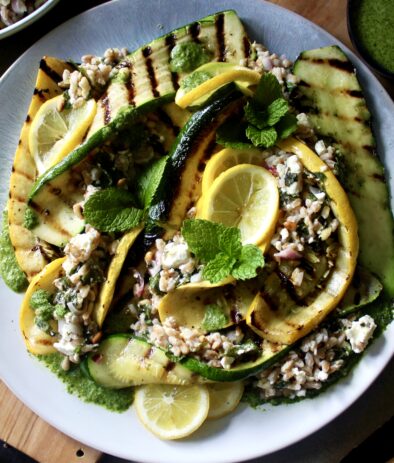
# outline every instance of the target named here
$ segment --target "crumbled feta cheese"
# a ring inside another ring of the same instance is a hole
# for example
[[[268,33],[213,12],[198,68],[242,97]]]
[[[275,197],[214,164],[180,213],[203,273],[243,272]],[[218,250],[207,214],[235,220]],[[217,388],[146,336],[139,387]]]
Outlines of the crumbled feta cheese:
[[[352,350],[356,353],[361,353],[366,347],[370,338],[371,338],[377,325],[375,323],[372,317],[368,315],[364,315],[364,316],[357,320],[351,322],[350,327],[345,330],[346,337],[349,341],[351,345]]]

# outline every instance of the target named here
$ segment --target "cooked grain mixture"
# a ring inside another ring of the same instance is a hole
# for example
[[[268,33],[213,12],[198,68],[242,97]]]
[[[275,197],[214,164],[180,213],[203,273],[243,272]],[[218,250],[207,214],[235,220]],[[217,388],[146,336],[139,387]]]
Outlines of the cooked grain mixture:
[[[12,25],[19,21],[30,14],[35,10],[44,4],[48,0],[0,0],[0,30],[4,28]]]

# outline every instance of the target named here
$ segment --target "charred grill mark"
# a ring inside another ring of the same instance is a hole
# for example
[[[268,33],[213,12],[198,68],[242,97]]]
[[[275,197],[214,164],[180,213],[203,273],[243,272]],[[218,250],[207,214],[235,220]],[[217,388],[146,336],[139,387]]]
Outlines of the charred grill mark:
[[[109,103],[109,99],[107,94],[105,94],[102,99],[101,102],[101,104],[104,110],[104,122],[106,125],[110,122],[111,118],[111,112]]]
[[[169,372],[175,368],[176,364],[175,362],[169,361],[167,365],[164,368],[166,372]]]
[[[57,84],[64,79],[54,70],[48,65],[47,61],[43,58],[40,62],[39,67],[41,70]]]
[[[143,57],[146,58],[150,56],[152,52],[152,50],[150,46],[145,47],[142,51]]]
[[[13,165],[12,172],[23,177],[32,182],[33,182],[34,178],[32,176],[25,172],[18,169],[16,169]]]
[[[194,42],[199,43],[200,41],[198,37],[200,33],[201,27],[200,23],[196,22],[194,23],[192,23],[189,27],[189,34],[191,35]]]
[[[211,158],[216,147],[216,137],[212,138],[214,139],[211,139],[204,152],[202,159],[205,163]]]
[[[47,209],[43,209],[40,205],[33,201],[31,201],[29,205],[33,209],[40,215],[42,215],[46,217],[48,222],[61,234],[69,238],[70,236],[68,232],[59,225],[56,221],[51,219],[50,211]]]
[[[26,116],[25,122],[28,123],[31,121],[31,118],[29,114]]]
[[[177,136],[179,132],[179,127],[174,124],[172,120],[169,116],[164,110],[160,109],[158,109],[158,116],[161,121],[169,128],[170,128],[175,136]]]
[[[174,47],[176,43],[176,36],[173,34],[169,34],[165,39],[165,44],[167,45],[168,49],[168,57],[170,63],[171,55],[171,51]],[[171,72],[171,78],[174,89],[176,90],[179,88],[178,77],[179,77],[177,72]]]
[[[298,297],[297,295],[293,284],[287,276],[282,272],[278,270],[279,271],[276,271],[277,276],[279,277],[285,289],[286,290],[293,301],[298,302]]]
[[[128,92],[128,101],[130,105],[135,106],[135,100],[134,102],[135,94],[135,89],[133,81],[132,64],[131,66],[131,62],[129,66],[130,70],[130,76],[126,84],[126,88]]]
[[[216,35],[218,51],[218,61],[221,62],[225,61],[225,47],[224,26],[224,14],[223,13],[219,14],[218,14],[215,21]]]
[[[352,97],[357,98],[363,98],[363,95],[361,91],[357,90],[347,90],[347,94]]]
[[[373,178],[379,181],[384,182],[385,182],[385,177],[384,175],[375,173],[375,174],[372,175]]]
[[[35,88],[33,94],[33,95],[37,95],[41,100],[46,101],[46,98],[44,94],[49,94],[49,89],[41,89]]]
[[[331,66],[349,73],[353,73],[354,71],[354,69],[352,65],[349,61],[341,61],[337,59],[328,59],[328,64]]]
[[[151,58],[147,58],[145,64],[146,62],[146,67],[150,82],[152,92],[154,97],[156,98],[160,96],[160,94],[157,89],[158,84],[157,81]]]
[[[243,38],[243,42],[244,54],[245,58],[249,58],[250,54],[250,43],[247,37],[245,37]]]
[[[270,295],[268,292],[264,291],[260,291],[260,293],[261,297],[265,300],[271,311],[276,312],[274,311],[278,311],[279,307],[278,305]]]
[[[369,145],[363,145],[362,148],[367,151],[371,153],[374,153],[374,149],[375,150],[373,146]]]
[[[305,81],[301,79],[298,84],[300,86],[307,87],[311,87],[311,85]]]

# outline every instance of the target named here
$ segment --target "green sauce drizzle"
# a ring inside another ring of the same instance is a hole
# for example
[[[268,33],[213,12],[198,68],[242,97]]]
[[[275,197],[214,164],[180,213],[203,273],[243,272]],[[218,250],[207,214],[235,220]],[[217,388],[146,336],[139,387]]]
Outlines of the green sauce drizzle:
[[[116,390],[105,388],[97,384],[83,373],[79,366],[72,366],[70,370],[66,371],[61,368],[61,362],[63,358],[62,354],[55,353],[47,355],[40,355],[36,357],[45,364],[49,369],[52,372],[61,379],[66,386],[67,392],[76,395],[83,401],[96,404],[115,412],[122,412],[127,410],[133,403],[133,392],[132,388]]]
[[[39,223],[39,221],[36,213],[29,207],[25,210],[24,218],[24,222],[23,224],[26,229],[31,230],[36,227]]]
[[[3,212],[2,230],[0,234],[0,275],[9,288],[16,292],[20,292],[24,291],[28,284],[26,276],[20,268],[16,259],[14,250],[9,235],[8,219],[7,212]]]
[[[211,57],[207,50],[200,44],[192,42],[187,42],[176,45],[171,52],[171,59],[170,66],[172,72],[190,72],[209,61]]]

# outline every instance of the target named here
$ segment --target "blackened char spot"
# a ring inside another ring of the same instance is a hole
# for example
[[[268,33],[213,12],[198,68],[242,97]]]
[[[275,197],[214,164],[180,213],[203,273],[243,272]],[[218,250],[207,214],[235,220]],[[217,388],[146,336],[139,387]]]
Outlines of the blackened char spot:
[[[191,36],[194,42],[199,43],[200,41],[198,37],[200,32],[201,28],[200,24],[197,22],[193,23],[189,26],[189,33]]]
[[[62,81],[62,76],[61,76],[49,66],[48,65],[46,60],[45,59],[41,59],[39,66],[40,69],[49,77],[55,82],[58,83],[61,81]]]
[[[293,283],[290,280],[283,272],[279,271],[276,272],[280,279],[284,287],[288,293],[291,298],[295,301],[299,300],[298,299]]]
[[[127,82],[126,84],[126,88],[128,92],[128,101],[130,105],[135,106],[134,98],[135,96],[135,89],[133,81],[133,74],[131,68],[132,65],[130,63],[130,77]]]
[[[150,46],[146,46],[148,47],[145,47],[142,51],[143,56],[146,58],[150,56],[152,52],[152,50]]]
[[[171,51],[174,47],[176,43],[176,36],[173,34],[169,34],[165,39],[165,43],[168,48],[168,52],[169,62],[171,58]],[[179,87],[178,80],[178,73],[174,72],[171,72],[171,77],[173,86],[176,91]]]
[[[230,317],[232,322],[236,324],[240,323],[242,321],[243,317],[242,315],[239,311],[234,308],[230,312]]]
[[[310,87],[310,84],[301,79],[298,84],[300,86],[306,87]]]
[[[28,123],[31,121],[31,118],[29,114],[26,116],[25,122]]]
[[[33,94],[34,95],[38,95],[38,96],[41,100],[45,101],[46,99],[44,95],[44,93],[49,93],[49,89],[41,89],[35,88]]]
[[[348,95],[352,97],[359,98],[363,98],[363,95],[361,91],[359,90],[347,90]]]
[[[225,61],[225,47],[224,26],[224,15],[223,13],[216,15],[215,26],[216,30],[216,34],[218,53],[218,61],[221,62]]]
[[[375,174],[372,175],[374,179],[384,182],[385,182],[385,177],[384,175],[375,173]]]
[[[374,147],[370,145],[363,145],[362,148],[371,153],[374,153]]]
[[[165,371],[168,372],[169,372],[175,368],[176,364],[175,362],[169,361],[167,365],[165,367]]]

